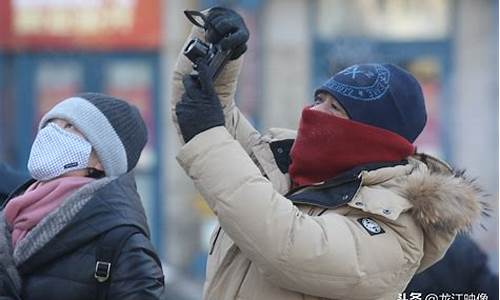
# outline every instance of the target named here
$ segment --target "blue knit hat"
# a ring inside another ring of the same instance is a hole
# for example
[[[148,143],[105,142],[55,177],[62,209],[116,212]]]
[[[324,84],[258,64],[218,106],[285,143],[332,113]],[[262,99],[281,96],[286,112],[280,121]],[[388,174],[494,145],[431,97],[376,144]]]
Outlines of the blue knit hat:
[[[422,131],[426,123],[427,118],[423,94],[420,85],[413,75],[393,64],[357,64],[349,67],[337,73],[315,91],[316,95],[321,92],[326,92],[332,95],[343,107],[352,120],[388,130],[400,135],[412,143]]]

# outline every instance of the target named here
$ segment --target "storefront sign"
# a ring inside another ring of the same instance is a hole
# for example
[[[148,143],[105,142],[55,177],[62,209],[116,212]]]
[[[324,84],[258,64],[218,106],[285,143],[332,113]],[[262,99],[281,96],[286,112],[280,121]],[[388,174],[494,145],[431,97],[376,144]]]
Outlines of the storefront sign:
[[[75,49],[98,50],[127,49],[153,49],[158,47],[160,43],[160,17],[161,9],[159,0],[11,0],[2,2],[0,17],[8,22],[3,34],[0,30],[0,45],[13,49]]]

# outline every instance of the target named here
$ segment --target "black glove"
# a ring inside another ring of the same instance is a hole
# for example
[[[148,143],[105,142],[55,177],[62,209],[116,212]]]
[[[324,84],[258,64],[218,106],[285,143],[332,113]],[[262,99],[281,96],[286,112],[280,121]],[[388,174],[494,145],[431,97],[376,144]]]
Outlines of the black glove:
[[[231,49],[232,51],[230,58],[232,60],[239,58],[247,49],[246,43],[249,38],[249,32],[241,16],[233,10],[222,7],[213,7],[208,12],[206,21],[207,25],[206,37],[208,42],[213,43],[220,43],[222,50],[226,50]]]
[[[183,83],[186,91],[182,96],[182,100],[176,104],[176,113],[179,126],[185,142],[189,142],[194,136],[213,127],[220,126],[224,126],[224,116],[221,104],[213,86],[213,80],[209,75],[207,61],[201,58],[197,63],[197,67],[198,75],[186,75],[183,79]]]

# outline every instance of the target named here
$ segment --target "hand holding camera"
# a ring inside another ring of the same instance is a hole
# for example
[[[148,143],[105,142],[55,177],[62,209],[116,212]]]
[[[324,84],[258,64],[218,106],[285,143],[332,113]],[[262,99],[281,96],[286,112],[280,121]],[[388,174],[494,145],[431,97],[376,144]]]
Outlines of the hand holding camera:
[[[206,35],[207,41],[213,44],[220,44],[222,50],[231,50],[231,55],[230,59],[233,60],[239,58],[247,49],[246,43],[249,38],[249,32],[241,16],[233,10],[221,7],[214,7],[209,10],[207,17],[207,23],[208,27],[206,31]]]
[[[247,49],[246,43],[249,38],[249,33],[243,20],[240,15],[233,10],[221,7],[215,7],[210,9],[207,15],[197,11],[185,11],[185,15],[191,22],[197,26],[205,29],[206,40],[208,44],[198,39],[194,39],[190,41],[184,50],[184,55],[194,63],[196,69],[198,60],[204,58],[208,63],[208,71],[211,77],[215,79],[229,59],[232,60],[239,58]]]
[[[214,80],[223,68],[227,61],[239,58],[247,49],[246,43],[249,37],[249,33],[242,18],[235,11],[220,7],[211,8],[207,15],[197,11],[185,11],[186,17],[194,24],[205,29],[207,43],[195,38],[189,42],[184,50],[184,54],[194,65],[197,74],[186,75],[183,79],[185,90],[181,100],[176,106],[176,114],[181,133],[186,143],[198,134],[213,127],[224,126],[225,121],[222,107],[214,87]]]
[[[213,80],[210,75],[208,63],[204,57],[197,61],[198,71],[198,75],[187,75],[183,78],[183,82],[186,92],[183,94],[182,99],[176,106],[176,114],[181,133],[186,143],[190,141],[193,137],[202,132],[216,126],[224,126],[225,121],[222,107],[213,85]]]

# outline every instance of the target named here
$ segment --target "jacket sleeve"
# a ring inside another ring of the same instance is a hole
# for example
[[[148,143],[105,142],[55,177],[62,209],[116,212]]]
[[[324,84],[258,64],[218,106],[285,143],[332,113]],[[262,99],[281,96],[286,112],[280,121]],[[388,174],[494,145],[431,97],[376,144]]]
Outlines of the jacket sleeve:
[[[399,242],[390,228],[386,228],[386,234],[372,236],[360,226],[357,215],[347,217],[333,212],[318,216],[310,216],[302,212],[287,199],[274,190],[272,183],[264,177],[239,145],[224,128],[219,126],[205,131],[194,138],[182,148],[177,158],[217,216],[222,227],[245,255],[255,264],[266,279],[283,288],[320,297],[340,299],[377,299],[388,293],[403,290],[403,286],[392,286],[402,274],[410,279],[411,274]]]
[[[237,80],[243,63],[243,56],[236,60],[228,62],[214,84],[215,89],[221,102],[224,111],[225,119],[225,126],[233,137],[240,142],[244,149],[250,154],[251,152],[251,147],[259,142],[261,135],[250,123],[235,104],[235,96],[237,84]],[[174,69],[172,78],[171,95],[171,116],[181,143],[183,143],[183,141],[178,124],[175,111],[176,105],[180,100],[185,90],[182,81],[183,76],[193,72],[192,62],[184,56],[181,51],[178,56]],[[191,33],[186,40],[182,49],[184,49],[188,42],[195,37],[203,41],[205,40],[204,31],[200,28],[193,26]]]
[[[150,241],[142,234],[135,234],[128,240],[119,256],[116,268],[113,272],[112,281],[108,293],[108,299],[119,300],[130,300],[134,299],[149,300],[156,300],[161,299],[164,291],[164,280],[161,263],[156,254]]]

